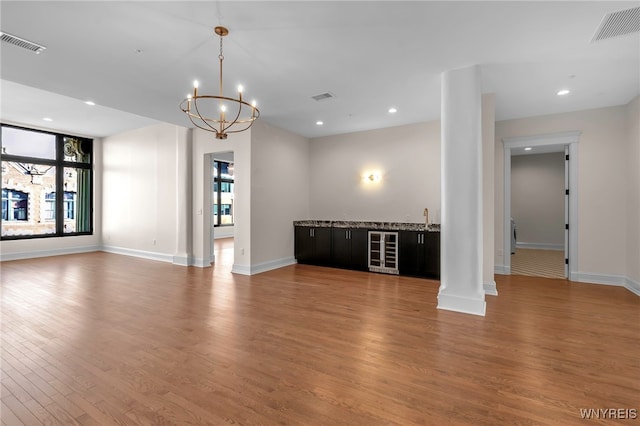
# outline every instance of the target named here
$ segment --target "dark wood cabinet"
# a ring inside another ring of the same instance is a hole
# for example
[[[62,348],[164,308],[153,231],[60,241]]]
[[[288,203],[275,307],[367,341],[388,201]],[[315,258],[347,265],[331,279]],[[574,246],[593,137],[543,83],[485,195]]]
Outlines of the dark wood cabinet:
[[[372,259],[373,263],[369,266],[369,229],[363,228],[350,228],[319,226],[311,226],[295,225],[295,257],[298,263],[366,271],[367,270],[419,277],[440,278],[440,232],[410,231],[371,231],[380,238],[377,246],[372,245]],[[377,269],[374,264],[375,260],[379,262]],[[375,258],[376,254],[382,258]]]
[[[399,260],[400,274],[404,275],[421,276],[433,278],[439,278],[440,274],[440,232],[410,231],[400,231],[400,237]]]
[[[440,232],[425,232],[423,243],[425,252],[425,267],[424,272],[427,277],[439,279],[440,277]]]
[[[363,270],[367,270],[367,229],[332,228],[332,264],[337,267],[349,269]]]
[[[313,227],[297,226],[295,229],[295,257],[299,263],[304,263],[322,265],[327,265],[331,263],[331,228],[323,227]]]

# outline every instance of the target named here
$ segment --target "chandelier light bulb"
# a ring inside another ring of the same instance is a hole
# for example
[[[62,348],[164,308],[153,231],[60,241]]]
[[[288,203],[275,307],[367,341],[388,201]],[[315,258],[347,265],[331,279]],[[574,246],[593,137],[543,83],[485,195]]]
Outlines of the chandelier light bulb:
[[[226,105],[222,105],[221,104],[220,109],[222,112],[226,112],[227,108],[226,109]]]
[[[193,87],[197,89],[199,86],[199,82],[198,80],[194,80],[193,85]]]
[[[257,105],[257,104],[256,100],[252,100],[251,104],[253,108],[254,106],[254,109]]]
[[[244,89],[245,88],[241,85],[238,85],[237,90],[239,93],[243,93]]]

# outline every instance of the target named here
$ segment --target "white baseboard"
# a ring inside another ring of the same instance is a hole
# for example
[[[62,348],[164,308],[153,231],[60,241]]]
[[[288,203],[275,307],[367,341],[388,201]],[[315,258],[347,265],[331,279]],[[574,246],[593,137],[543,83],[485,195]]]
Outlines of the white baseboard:
[[[638,296],[640,296],[640,282],[634,280],[628,277],[626,277],[624,286],[630,291]]]
[[[605,285],[620,286],[624,286],[625,282],[625,277],[623,276],[593,273],[577,272],[572,274],[572,281],[575,281],[583,283],[600,284]]]
[[[176,265],[183,266],[190,266],[194,264],[195,260],[193,256],[173,256],[173,260],[172,263]]]
[[[485,316],[486,308],[486,303],[484,300],[484,296],[480,299],[462,297],[454,295],[440,294],[438,296],[438,303],[437,308],[440,309],[481,316]]]
[[[105,252],[110,253],[130,256],[148,259],[151,260],[173,263],[174,257],[170,255],[162,253],[153,252],[126,248],[111,246],[102,246],[101,250]]]
[[[562,244],[539,243],[516,242],[516,248],[528,249],[551,250],[564,251],[564,245]]]
[[[257,264],[249,266],[240,265],[234,264],[232,268],[232,273],[236,273],[244,275],[253,275],[272,270],[295,264],[296,262],[295,257],[288,257],[286,258],[278,259]]]
[[[296,263],[295,257],[287,257],[270,261],[264,262],[251,266],[251,275],[252,275],[272,270],[292,265]]]
[[[495,281],[490,282],[492,283],[487,283],[483,284],[483,288],[485,292],[486,296],[487,295],[497,296],[498,295],[496,283]]]
[[[508,267],[504,265],[494,265],[494,273],[500,275],[510,275],[511,271],[510,272],[510,267]]]
[[[24,252],[10,253],[0,254],[0,261],[7,261],[54,256],[74,254],[94,252],[101,251],[101,247],[96,245],[97,246],[88,246],[74,247],[40,250]]]
[[[202,268],[210,267],[211,265],[211,263],[209,259],[201,258],[194,258],[193,265],[194,266]]]
[[[640,296],[640,283],[626,276],[602,274],[580,272],[576,272],[571,275],[571,281],[576,281],[581,283],[617,286],[623,287],[638,296]]]
[[[234,273],[244,275],[251,275],[251,267],[249,266],[242,265],[238,265],[234,263],[231,272]]]

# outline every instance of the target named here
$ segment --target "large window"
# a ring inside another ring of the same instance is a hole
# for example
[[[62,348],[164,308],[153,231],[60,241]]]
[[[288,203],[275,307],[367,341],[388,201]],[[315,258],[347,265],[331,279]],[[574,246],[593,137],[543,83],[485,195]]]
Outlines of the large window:
[[[2,124],[0,133],[2,169],[2,210],[1,239],[14,239],[91,234],[93,230],[92,215],[92,140],[84,138],[22,128]]]
[[[212,199],[213,203],[212,207],[213,221],[214,227],[221,226],[228,226],[234,224],[233,208],[234,194],[233,163],[217,160],[213,160],[213,193]]]

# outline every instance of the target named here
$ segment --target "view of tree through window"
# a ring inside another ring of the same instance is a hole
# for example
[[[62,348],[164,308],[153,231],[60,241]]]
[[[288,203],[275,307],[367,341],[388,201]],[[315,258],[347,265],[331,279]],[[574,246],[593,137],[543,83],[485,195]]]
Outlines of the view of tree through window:
[[[233,163],[217,160],[213,160],[213,187],[212,206],[213,222],[214,226],[219,226],[234,225],[234,220],[233,211],[234,193]]]
[[[1,155],[2,165],[2,206],[1,239],[12,239],[85,234],[92,234],[92,140],[88,139],[16,127],[2,124],[0,136],[2,149]]]

